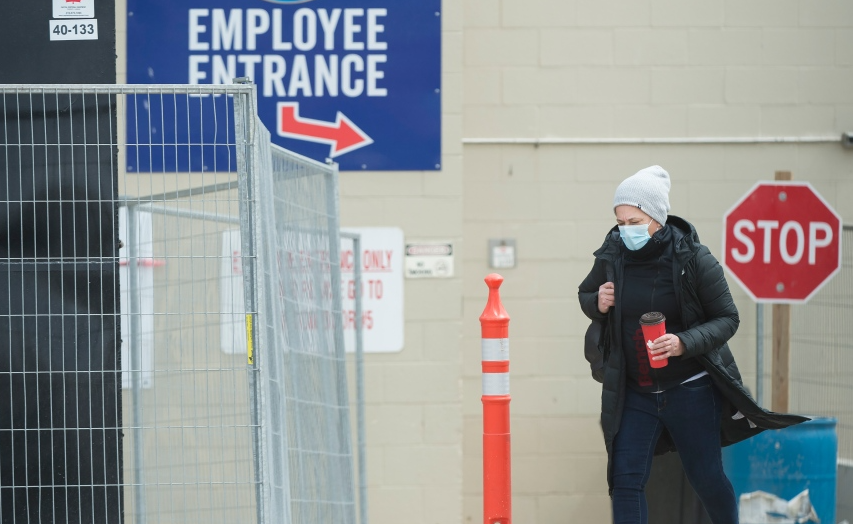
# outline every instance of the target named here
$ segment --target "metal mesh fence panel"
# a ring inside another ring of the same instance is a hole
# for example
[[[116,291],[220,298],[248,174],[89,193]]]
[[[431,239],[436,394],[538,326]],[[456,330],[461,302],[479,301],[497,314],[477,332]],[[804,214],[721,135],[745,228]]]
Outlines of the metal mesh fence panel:
[[[837,417],[838,456],[848,460],[853,459],[853,385],[850,378],[853,374],[853,227],[845,226],[842,233],[842,267],[839,273],[806,304],[792,306],[790,386],[790,404],[792,412],[815,416]]]
[[[0,86],[4,99],[0,168],[6,170],[6,186],[0,185],[0,271],[0,333],[4,333],[0,361],[0,506],[3,522],[131,522],[135,523],[242,522],[352,522],[353,492],[348,410],[341,335],[336,169],[270,147],[269,136],[255,116],[253,86]]]
[[[114,119],[115,99],[107,93],[66,93],[4,89],[0,134],[0,167],[6,171],[0,186],[0,422],[0,512],[3,522],[118,522],[122,513],[121,430],[123,411],[119,395],[118,254],[115,217],[116,179],[112,169],[116,156]]]
[[[261,359],[266,439],[274,450],[269,462],[273,468],[264,475],[271,490],[271,509],[281,507],[294,523],[355,523],[355,507],[342,319],[336,169],[309,160],[272,145],[271,150],[271,177],[259,184],[262,205],[259,219],[261,267],[263,271],[260,307],[267,320],[262,327],[263,345],[282,349],[271,354],[265,351]]]

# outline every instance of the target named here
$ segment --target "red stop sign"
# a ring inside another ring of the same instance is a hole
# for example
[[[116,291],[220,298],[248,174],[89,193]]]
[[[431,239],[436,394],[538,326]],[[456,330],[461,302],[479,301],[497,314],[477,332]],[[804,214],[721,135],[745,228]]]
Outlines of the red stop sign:
[[[759,182],[724,215],[723,264],[755,301],[785,303],[804,303],[839,270],[841,262],[841,218],[807,182]]]

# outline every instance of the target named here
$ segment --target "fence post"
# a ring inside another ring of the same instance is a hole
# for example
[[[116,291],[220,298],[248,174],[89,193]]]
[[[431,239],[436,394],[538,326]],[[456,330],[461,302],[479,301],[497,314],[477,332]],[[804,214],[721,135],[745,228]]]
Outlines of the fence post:
[[[772,307],[773,333],[772,337],[773,365],[771,409],[776,412],[787,412],[789,408],[790,394],[789,390],[790,384],[790,365],[791,359],[790,355],[791,339],[791,303],[774,303]],[[791,171],[775,171],[775,181],[789,181],[793,179]]]
[[[257,112],[254,104],[256,92],[234,95],[235,135],[238,171],[238,184],[241,242],[246,330],[247,340],[247,365],[249,388],[249,407],[251,415],[253,456],[257,523],[264,524],[267,520],[267,501],[265,463],[263,455],[265,442],[261,373],[261,360],[266,357],[256,351],[263,327],[258,321],[259,305],[263,303],[259,295],[261,290],[259,268],[258,238],[257,197],[260,163],[259,157],[265,150],[259,147],[255,120]],[[250,83],[247,79],[235,79],[235,83]],[[272,518],[283,518],[280,514]]]
[[[483,458],[483,492],[484,524],[511,524],[511,460],[509,404],[511,399],[509,389],[509,351],[508,328],[510,319],[501,302],[499,294],[499,288],[504,279],[501,275],[493,273],[485,277],[485,281],[489,288],[489,294],[485,309],[480,317],[482,342]]]
[[[126,205],[126,211],[128,240],[127,245],[128,302],[130,335],[128,347],[130,355],[130,368],[132,407],[132,423],[134,495],[133,503],[135,523],[144,524],[146,520],[143,447],[142,386],[141,331],[140,318],[141,312],[139,266],[139,248],[138,211],[135,205]]]
[[[357,440],[358,492],[359,524],[368,524],[367,491],[366,453],[365,416],[364,377],[364,349],[363,336],[362,285],[361,235],[353,235],[354,288],[356,292],[355,299],[355,330],[356,338],[355,343],[356,390]]]

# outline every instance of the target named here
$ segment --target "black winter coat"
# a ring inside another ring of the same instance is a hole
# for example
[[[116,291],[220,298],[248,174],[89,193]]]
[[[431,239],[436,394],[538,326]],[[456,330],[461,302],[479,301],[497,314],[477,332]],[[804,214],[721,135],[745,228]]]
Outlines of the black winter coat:
[[[721,266],[708,248],[700,243],[694,227],[683,219],[670,215],[667,219],[667,227],[673,228],[674,261],[673,266],[676,298],[681,308],[682,322],[686,330],[676,334],[684,344],[684,357],[696,357],[708,372],[724,399],[722,410],[721,442],[724,447],[756,435],[766,429],[777,429],[807,421],[805,417],[770,412],[759,407],[745,388],[732,354],[727,344],[738,328],[739,317]],[[592,270],[579,287],[579,299],[582,310],[591,319],[604,322],[598,346],[604,363],[601,405],[601,423],[608,455],[608,483],[612,486],[610,461],[613,441],[621,422],[626,384],[625,364],[621,347],[621,309],[620,298],[624,260],[618,228],[614,227],[607,235],[603,244],[594,254],[595,260]],[[598,291],[600,286],[611,279],[614,283],[616,303],[605,316],[598,309]],[[676,450],[671,438],[665,428],[655,448],[655,455]],[[745,416],[737,420],[731,419],[738,411]],[[749,420],[757,427],[750,427]]]

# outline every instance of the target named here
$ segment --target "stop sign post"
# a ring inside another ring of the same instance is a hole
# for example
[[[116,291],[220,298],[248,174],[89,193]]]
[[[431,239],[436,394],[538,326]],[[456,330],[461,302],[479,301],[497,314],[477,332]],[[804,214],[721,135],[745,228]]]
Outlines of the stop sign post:
[[[731,208],[724,217],[723,264],[756,302],[779,303],[805,303],[841,268],[841,218],[815,190],[809,183],[770,181],[758,183]]]

